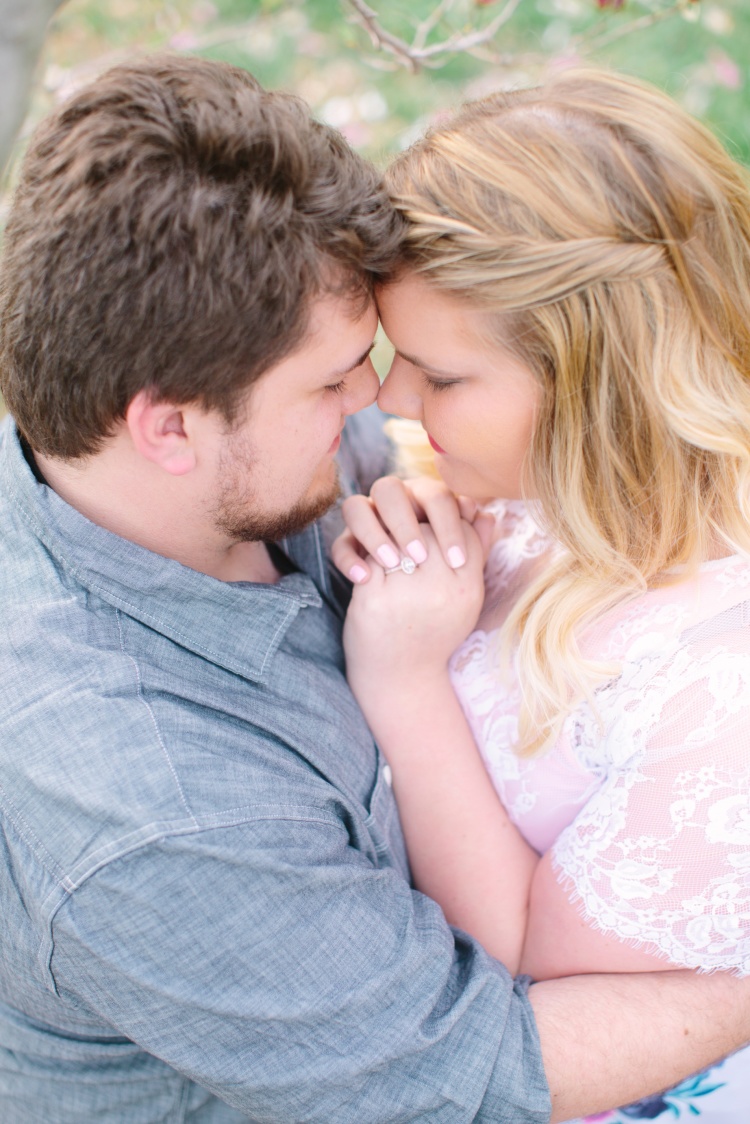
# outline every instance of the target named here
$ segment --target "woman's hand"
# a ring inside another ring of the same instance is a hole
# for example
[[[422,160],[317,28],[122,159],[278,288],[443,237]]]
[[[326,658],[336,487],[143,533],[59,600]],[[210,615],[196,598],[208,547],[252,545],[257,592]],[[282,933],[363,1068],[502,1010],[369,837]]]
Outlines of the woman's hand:
[[[403,555],[420,565],[427,558],[427,544],[423,525],[428,524],[449,567],[456,569],[464,565],[468,553],[463,529],[466,523],[474,523],[484,541],[492,525],[491,517],[477,513],[477,502],[465,497],[456,497],[441,480],[425,477],[404,481],[392,475],[375,481],[369,497],[358,495],[347,498],[341,508],[348,529],[333,543],[332,558],[338,569],[355,584],[366,584],[374,570],[373,560],[386,569],[397,565]]]
[[[401,694],[430,688],[437,678],[444,676],[451,655],[474,627],[482,607],[484,595],[483,570],[486,548],[473,526],[464,521],[459,527],[465,558],[464,565],[454,569],[446,562],[429,525],[422,525],[421,532],[426,552],[426,559],[409,574],[399,570],[388,574],[370,558],[371,576],[369,581],[354,588],[344,630],[344,644],[349,682],[367,716],[386,699],[392,708],[398,705]]]
[[[332,558],[340,570],[356,580],[344,634],[348,676],[356,695],[376,682],[381,689],[391,691],[423,675],[426,680],[437,672],[444,672],[451,654],[475,626],[483,601],[483,567],[493,526],[491,517],[478,515],[475,501],[457,499],[442,482],[427,477],[405,482],[393,476],[381,478],[373,486],[370,497],[356,496],[346,499],[342,509],[348,529],[333,543]],[[398,566],[403,556],[417,564],[413,573],[385,572]]]

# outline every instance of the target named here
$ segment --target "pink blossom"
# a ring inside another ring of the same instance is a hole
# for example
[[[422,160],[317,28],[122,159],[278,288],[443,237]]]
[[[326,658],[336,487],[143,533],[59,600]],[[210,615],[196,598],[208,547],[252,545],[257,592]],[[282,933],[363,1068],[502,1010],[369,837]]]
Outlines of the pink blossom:
[[[174,34],[169,41],[169,46],[176,50],[191,50],[198,46],[199,41],[196,35],[189,30],[183,30]]]
[[[736,62],[726,54],[722,53],[718,53],[711,58],[714,75],[717,84],[729,89],[735,90],[740,88],[742,84],[742,77],[740,69]]]

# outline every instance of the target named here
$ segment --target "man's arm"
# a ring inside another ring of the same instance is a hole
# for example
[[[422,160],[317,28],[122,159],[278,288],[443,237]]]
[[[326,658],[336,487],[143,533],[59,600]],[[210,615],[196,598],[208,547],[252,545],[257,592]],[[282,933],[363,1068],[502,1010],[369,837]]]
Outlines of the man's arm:
[[[698,975],[688,971],[670,971],[633,975],[579,976],[548,981],[531,986],[529,994],[541,1041],[544,1063],[552,1098],[552,1124],[623,1105],[669,1087],[710,1065],[750,1041],[750,977],[742,979],[723,973]]]
[[[388,1124],[421,1118],[439,1124],[548,1124],[549,1097],[532,1013],[523,981],[516,982],[470,938],[451,932],[436,904],[413,890],[394,868],[376,864],[356,847],[357,821],[347,827],[330,807],[296,803],[282,790],[264,818],[232,823],[246,810],[238,807],[225,823],[158,841],[106,865],[75,890],[55,916],[50,966],[56,991],[82,1018],[130,1040],[152,1055],[253,1119],[331,1124]],[[121,1080],[127,1085],[133,1070],[126,1069]]]
[[[552,1090],[555,1122],[615,1106],[671,1085],[750,1040],[750,983],[732,978],[675,972],[628,976],[586,976],[534,984],[528,996],[472,939],[451,932],[434,902],[411,890],[393,869],[373,867],[329,814],[281,803],[275,819],[227,825],[159,842],[103,867],[74,893],[56,916],[51,966],[58,992],[246,1114],[275,1120],[302,1119],[328,1124],[388,1124],[417,1116],[450,1124],[547,1124],[549,1105],[542,1061]]]

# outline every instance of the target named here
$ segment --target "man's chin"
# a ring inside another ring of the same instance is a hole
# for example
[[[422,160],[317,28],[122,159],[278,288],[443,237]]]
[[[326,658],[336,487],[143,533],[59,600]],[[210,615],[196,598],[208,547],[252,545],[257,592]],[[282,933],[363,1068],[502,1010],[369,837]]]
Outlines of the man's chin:
[[[257,511],[252,513],[224,508],[217,518],[217,526],[235,542],[276,542],[295,535],[324,515],[334,504],[342,493],[337,472],[335,478],[318,496],[307,496],[292,508],[284,512]]]

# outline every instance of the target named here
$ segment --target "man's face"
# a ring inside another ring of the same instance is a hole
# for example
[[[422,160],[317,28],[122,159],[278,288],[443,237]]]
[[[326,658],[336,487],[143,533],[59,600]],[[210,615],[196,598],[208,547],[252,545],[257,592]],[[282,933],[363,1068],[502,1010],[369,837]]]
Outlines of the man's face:
[[[276,541],[300,530],[328,510],[340,492],[335,457],[346,416],[372,404],[378,391],[378,380],[369,357],[378,320],[373,303],[364,312],[345,297],[324,296],[312,305],[308,335],[302,346],[263,375],[250,389],[244,408],[235,424],[218,435],[218,468],[213,516],[216,526],[231,541]]]

